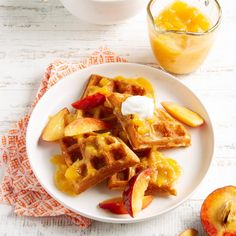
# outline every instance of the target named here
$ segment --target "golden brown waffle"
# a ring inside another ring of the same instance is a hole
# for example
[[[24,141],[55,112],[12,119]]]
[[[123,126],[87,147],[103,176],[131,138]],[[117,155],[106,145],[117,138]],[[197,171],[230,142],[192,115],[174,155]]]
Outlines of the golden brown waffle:
[[[89,79],[84,91],[82,98],[84,98],[87,96],[91,95],[95,93],[100,93],[106,95],[107,95],[114,91],[114,87],[115,85],[113,80],[109,78],[102,76],[94,74],[92,74]]]
[[[134,95],[147,95],[152,96],[153,91],[151,86],[148,82],[141,78],[135,79],[126,79],[122,77],[117,77],[113,79],[98,75],[92,74],[90,77],[85,89],[84,94],[83,92],[82,98],[84,98],[95,93],[100,93],[106,96],[108,96],[112,93],[114,92],[118,93]],[[85,112],[83,116],[88,116],[100,119],[114,119],[114,117],[111,109],[107,103],[105,102],[104,104],[98,107]],[[144,87],[141,86],[143,85]]]
[[[95,93],[99,93],[103,94],[107,96],[111,94],[112,92],[125,94],[136,95],[147,95],[152,96],[153,94],[153,90],[151,86],[147,81],[142,78],[132,79],[128,79],[121,77],[116,77],[113,79],[98,75],[92,74],[89,79],[82,97],[83,98],[89,95],[91,95]]]
[[[119,139],[107,133],[103,134],[90,133],[85,135],[77,140],[77,146],[74,144],[67,149],[69,150],[74,149],[71,147],[75,147],[74,151],[78,152],[75,156],[75,152],[67,152],[64,148],[63,154],[67,159],[67,155],[71,157],[71,159],[76,156],[77,160],[68,168],[65,174],[66,179],[73,183],[76,193],[78,194],[95,185],[114,174],[132,166],[133,166],[139,162],[139,159],[133,151],[125,144]]]
[[[185,147],[191,145],[191,138],[185,127],[173,118],[163,110],[159,109],[155,110],[153,118],[147,119],[142,119],[136,115],[128,115],[124,116],[121,112],[121,104],[129,95],[120,94],[116,93],[112,93],[108,98],[108,100],[113,110],[114,115],[115,115],[121,124],[127,135],[131,145],[134,150],[140,150],[154,147],[160,148]]]
[[[176,188],[175,190],[175,185],[181,174],[182,170],[180,166],[175,160],[171,158],[165,157],[162,153],[158,152],[156,148],[153,148],[151,151],[149,156],[142,159],[142,167],[147,168],[152,166],[154,170],[148,187],[147,194],[165,193],[173,195],[177,194]]]
[[[68,167],[72,165],[77,159],[81,159],[81,154],[80,147],[78,143],[77,138],[69,137],[65,137],[60,140],[59,139],[59,144],[61,149],[62,155],[64,158],[65,162]]]
[[[113,79],[98,75],[92,74],[89,79],[84,92],[81,98],[84,98],[95,93],[99,93],[103,94],[107,96],[114,92],[118,93],[134,95],[146,95],[153,96],[153,91],[151,85],[146,81],[142,78],[134,79],[126,79],[122,77],[117,77]],[[104,104],[92,109],[88,111],[83,111],[83,116],[87,117],[91,117],[103,120],[110,124],[112,128],[111,131],[113,135],[118,137],[122,139],[128,145],[128,141],[126,133],[123,130],[113,113],[113,109],[111,109],[109,105],[106,101]]]
[[[100,93],[106,96],[110,94],[110,93],[114,91],[114,81],[109,78],[103,76],[92,74],[90,77],[83,94],[81,98],[85,98],[85,97],[96,93]],[[108,121],[113,123],[117,120],[116,119],[113,114],[111,108],[109,108],[105,103],[95,108],[91,109],[87,111],[83,111],[83,116],[87,117],[91,117]]]
[[[136,164],[136,166],[128,168],[112,175],[108,180],[108,188],[114,190],[124,190],[125,187],[130,179],[143,168],[139,165],[137,166]]]
[[[115,174],[109,178],[108,185],[109,189],[119,190],[123,190],[127,184],[130,178],[132,178],[135,174],[144,169],[152,167],[153,171],[146,194],[154,195],[158,193],[164,193],[172,195],[176,195],[176,190],[174,186],[179,177],[181,173],[181,168],[175,160],[166,157],[155,149],[152,149],[147,157],[141,158],[141,162],[136,165],[136,166],[128,168],[122,171]]]

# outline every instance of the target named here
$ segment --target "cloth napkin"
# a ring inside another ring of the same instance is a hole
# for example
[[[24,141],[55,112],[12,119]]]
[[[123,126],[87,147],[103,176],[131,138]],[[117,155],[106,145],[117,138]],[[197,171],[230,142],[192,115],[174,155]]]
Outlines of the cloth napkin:
[[[76,71],[92,65],[114,62],[126,62],[126,60],[116,55],[116,54],[106,47],[101,47],[83,62],[76,62],[56,61],[50,64],[45,73],[41,82],[30,112],[27,114],[15,124],[14,128],[10,129],[6,134],[0,137],[0,166],[3,170],[3,176],[2,181],[0,184],[0,203],[5,203],[13,206],[15,213],[20,216],[31,216],[36,217],[65,215],[71,219],[71,221],[83,228],[87,227],[91,224],[91,220],[77,214],[66,208],[50,196],[39,183],[35,176],[30,166],[26,150],[26,131],[31,112],[37,103],[47,90],[48,90],[62,78]]]

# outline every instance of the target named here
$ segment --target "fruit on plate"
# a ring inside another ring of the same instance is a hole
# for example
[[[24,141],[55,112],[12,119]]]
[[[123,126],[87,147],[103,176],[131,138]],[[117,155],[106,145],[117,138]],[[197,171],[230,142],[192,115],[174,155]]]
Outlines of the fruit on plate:
[[[199,235],[197,230],[190,228],[192,229],[188,229],[181,233],[179,236],[198,236]]]
[[[152,168],[148,168],[148,169],[143,170],[138,173],[131,178],[128,183],[123,193],[123,200],[126,208],[131,217],[134,217],[141,211],[144,194],[148,186],[152,172]]]
[[[83,110],[88,110],[98,106],[104,103],[106,99],[104,95],[99,93],[97,93],[90,96],[88,96],[75,102],[71,104],[73,108]]]
[[[44,141],[55,141],[59,139],[64,137],[65,120],[65,116],[69,114],[69,112],[67,108],[63,108],[63,109],[51,117],[50,117],[48,122],[42,133],[42,136],[41,136]]]
[[[165,109],[168,113],[178,120],[191,127],[196,127],[202,125],[204,122],[203,118],[198,114],[178,104],[171,102],[161,102],[161,104]]]
[[[66,126],[70,123],[74,121],[76,118],[77,120],[77,114],[76,113],[68,112],[70,113],[66,115],[65,118],[65,124]]]
[[[103,121],[95,118],[80,118],[73,121],[68,125],[65,128],[65,136],[75,136],[81,134],[95,131],[104,130],[109,128],[109,125]]]
[[[110,211],[111,212],[115,214],[128,214],[128,212],[124,204],[123,198],[121,197],[116,197],[118,198],[114,198],[103,201],[104,202],[99,203],[99,207]],[[145,209],[153,200],[153,196],[151,195],[146,195],[148,196],[144,196],[142,202],[142,209]]]
[[[201,208],[201,222],[206,233],[210,236],[236,236],[236,186],[225,186],[214,191],[205,199]]]

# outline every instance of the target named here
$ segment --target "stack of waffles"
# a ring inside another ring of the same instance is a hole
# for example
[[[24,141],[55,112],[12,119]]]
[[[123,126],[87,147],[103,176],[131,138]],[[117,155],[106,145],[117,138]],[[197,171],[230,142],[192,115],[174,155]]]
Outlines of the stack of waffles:
[[[117,77],[113,79],[98,75],[91,75],[83,94],[82,99],[97,93],[104,95],[106,98],[104,102],[93,108],[84,110],[76,110],[75,117],[87,117],[99,119],[109,124],[109,128],[104,131],[90,132],[74,136],[61,138],[59,142],[65,167],[64,178],[72,184],[76,195],[99,183],[107,179],[108,189],[120,190],[124,189],[130,178],[140,171],[146,168],[152,168],[153,170],[147,193],[152,194],[163,193],[171,195],[176,195],[175,185],[181,173],[181,168],[176,161],[163,155],[160,151],[168,148],[187,147],[191,144],[191,138],[185,127],[173,118],[163,110],[156,108],[152,118],[141,118],[137,114],[123,115],[121,111],[121,105],[128,97],[137,95],[152,98],[155,102],[155,93],[150,83],[146,80],[142,78],[132,79],[126,79],[122,77]]]

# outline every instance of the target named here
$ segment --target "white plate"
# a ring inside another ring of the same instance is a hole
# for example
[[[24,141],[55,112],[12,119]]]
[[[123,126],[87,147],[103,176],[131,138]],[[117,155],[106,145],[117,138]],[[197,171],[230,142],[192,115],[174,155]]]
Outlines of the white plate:
[[[127,63],[110,63],[90,67],[74,73],[60,81],[44,95],[35,108],[31,116],[28,127],[26,140],[27,144],[27,151],[32,168],[38,180],[48,193],[66,207],[82,215],[99,221],[117,223],[131,223],[141,221],[164,213],[173,209],[185,201],[201,182],[206,174],[213,158],[214,142],[213,128],[208,114],[203,105],[192,91],[172,76],[160,70],[143,65]],[[158,102],[165,100],[174,101],[192,109],[200,114],[205,120],[205,124],[201,127],[193,129],[189,129],[192,137],[192,146],[188,148],[181,148],[165,151],[166,154],[177,160],[183,169],[183,173],[177,185],[178,195],[175,197],[168,197],[166,198],[156,197],[150,206],[144,210],[134,219],[126,215],[115,215],[99,208],[97,203],[110,198],[121,194],[116,191],[112,191],[107,189],[104,183],[90,189],[76,197],[67,196],[56,188],[53,181],[54,167],[50,161],[51,155],[59,153],[59,148],[54,144],[47,144],[38,141],[49,116],[66,106],[70,109],[70,104],[79,98],[89,77],[93,73],[113,77],[120,75],[127,77],[144,77],[150,80],[156,90]]]

